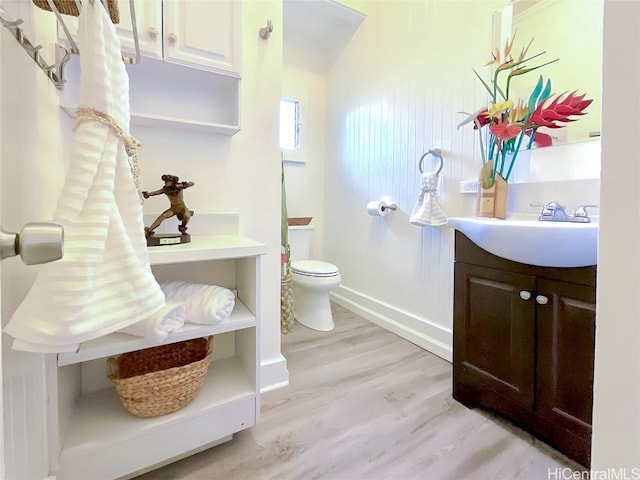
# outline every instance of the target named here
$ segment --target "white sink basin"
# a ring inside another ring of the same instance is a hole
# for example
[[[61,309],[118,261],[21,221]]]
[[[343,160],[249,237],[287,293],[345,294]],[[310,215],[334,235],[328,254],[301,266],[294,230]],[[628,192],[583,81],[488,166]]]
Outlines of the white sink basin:
[[[454,217],[448,219],[447,225],[463,233],[478,246],[495,255],[506,259],[527,264],[548,267],[576,267],[597,265],[598,223],[579,223],[538,221],[537,217],[530,219],[500,219],[476,217]]]

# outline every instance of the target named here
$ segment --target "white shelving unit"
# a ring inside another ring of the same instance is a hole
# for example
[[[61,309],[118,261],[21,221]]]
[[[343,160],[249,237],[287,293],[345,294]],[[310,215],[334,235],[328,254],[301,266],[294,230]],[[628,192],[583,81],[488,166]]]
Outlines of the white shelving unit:
[[[146,57],[137,65],[126,65],[130,82],[130,108],[132,125],[232,136],[240,130],[239,95],[240,79],[235,76],[216,73]],[[65,68],[65,85],[60,94],[60,107],[68,115],[74,119],[79,99],[80,75],[79,56],[73,55]]]
[[[130,81],[131,125],[231,136],[240,131],[240,84],[242,65],[242,2],[235,0],[220,0],[213,2],[186,2],[179,0],[134,0],[141,57],[138,65],[126,65]],[[61,109],[74,119],[79,95],[79,59],[75,54],[64,68],[65,83],[61,95]],[[130,56],[135,52],[133,28],[128,0],[118,0],[121,20],[116,28],[124,54]],[[65,22],[75,39],[78,22],[76,18],[66,16]],[[58,27],[58,42],[68,47],[68,41],[63,29]]]
[[[207,237],[193,237],[190,244],[155,247],[149,249],[152,266],[187,264],[187,269],[202,269],[197,278],[215,269],[217,260],[225,262],[225,283],[237,291],[236,306],[228,319],[213,326],[188,324],[170,336],[169,343],[213,335],[213,359],[206,381],[196,398],[184,408],[168,415],[150,418],[139,418],[132,415],[121,405],[114,388],[106,379],[106,361],[108,357],[155,345],[140,337],[116,333],[82,344],[78,352],[59,354],[57,358],[57,443],[59,464],[51,466],[58,479],[115,478],[130,476],[231,439],[234,433],[252,426],[258,421],[260,408],[259,389],[260,261],[267,249],[265,245],[239,235],[223,235]]]

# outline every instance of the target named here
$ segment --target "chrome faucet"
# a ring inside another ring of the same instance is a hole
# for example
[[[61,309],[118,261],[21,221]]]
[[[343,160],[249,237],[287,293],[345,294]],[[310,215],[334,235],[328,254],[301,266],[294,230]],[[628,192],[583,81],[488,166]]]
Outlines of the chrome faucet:
[[[587,210],[585,209],[590,208],[596,208],[599,206],[595,205],[581,205],[579,206],[578,206],[574,213],[574,218],[586,218],[585,223],[590,221]]]
[[[592,207],[597,207],[597,205],[580,205],[576,210],[573,216],[567,214],[565,210],[566,207],[557,202],[553,201],[543,205],[530,205],[533,207],[542,207],[538,221],[568,222],[581,223],[588,223],[592,220],[589,217],[586,209]]]

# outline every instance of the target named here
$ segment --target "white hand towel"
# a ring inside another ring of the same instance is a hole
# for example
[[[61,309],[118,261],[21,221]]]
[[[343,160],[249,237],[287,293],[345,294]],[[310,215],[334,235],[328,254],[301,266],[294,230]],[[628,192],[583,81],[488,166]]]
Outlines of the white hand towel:
[[[162,309],[152,316],[135,324],[120,330],[120,332],[143,337],[156,343],[162,343],[170,334],[183,327],[185,319],[185,302],[170,302],[166,303]]]
[[[164,296],[151,271],[145,242],[142,210],[124,145],[111,127],[96,121],[85,121],[76,130],[67,176],[52,220],[64,227],[65,242],[63,260],[42,266],[31,289],[6,326],[5,332],[15,338],[14,348],[42,345],[41,351],[67,351],[72,346],[107,334],[144,320],[161,309],[164,304]],[[121,57],[121,46],[116,30],[101,2],[85,1],[80,15],[78,36],[81,53],[80,105],[107,114],[127,133],[129,128],[129,79]]]
[[[210,325],[220,322],[229,316],[233,310],[235,303],[235,296],[233,292],[223,287],[209,285],[175,281],[167,281],[161,283],[161,287],[165,294],[167,300],[176,301],[184,301],[186,305],[185,322],[192,323]]]
[[[438,180],[438,173],[426,172],[421,175],[421,192],[413,208],[410,218],[410,223],[419,226],[436,226],[445,225],[447,221],[447,217],[439,201],[437,192]]]

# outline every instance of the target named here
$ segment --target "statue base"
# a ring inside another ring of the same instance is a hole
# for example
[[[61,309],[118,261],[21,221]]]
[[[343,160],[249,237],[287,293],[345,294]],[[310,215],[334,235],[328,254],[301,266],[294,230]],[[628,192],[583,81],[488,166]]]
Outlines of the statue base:
[[[154,234],[146,238],[148,247],[155,246],[173,245],[180,244],[190,243],[191,239],[190,234],[183,234],[177,233],[175,234]]]

